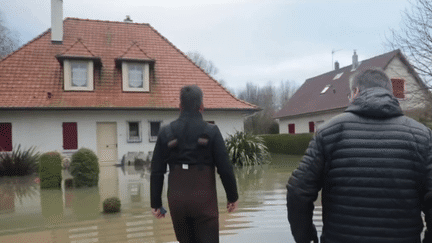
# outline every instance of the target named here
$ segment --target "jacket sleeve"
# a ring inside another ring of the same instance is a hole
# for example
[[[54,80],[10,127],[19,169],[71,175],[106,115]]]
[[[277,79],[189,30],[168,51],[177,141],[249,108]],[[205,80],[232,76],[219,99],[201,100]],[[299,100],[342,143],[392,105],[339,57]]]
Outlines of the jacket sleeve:
[[[313,224],[313,212],[314,206],[313,202],[317,199],[318,193],[322,187],[322,181],[324,170],[324,159],[320,133],[317,133],[309,144],[305,154],[301,160],[299,166],[292,174],[287,183],[287,202],[288,220],[290,224],[292,234],[297,243],[310,243],[311,241],[318,242],[318,238],[315,226]]]
[[[226,192],[228,202],[236,202],[238,199],[238,194],[236,181],[232,165],[229,160],[227,150],[222,136],[217,126],[214,126],[215,133],[213,141],[213,146],[212,150],[213,156],[214,161],[217,168],[217,171],[220,176],[223,185]]]
[[[426,168],[425,194],[424,196],[423,207],[423,211],[425,215],[426,231],[424,236],[423,243],[431,243],[432,241],[432,133],[430,129],[429,130],[429,141],[428,152]]]
[[[167,144],[162,141],[164,141],[163,134],[165,134],[163,129],[161,129],[153,152],[153,156],[151,164],[150,188],[151,200],[151,208],[160,208],[162,205],[162,192],[164,179],[164,175],[166,172],[167,164],[166,159],[166,155],[168,151]]]

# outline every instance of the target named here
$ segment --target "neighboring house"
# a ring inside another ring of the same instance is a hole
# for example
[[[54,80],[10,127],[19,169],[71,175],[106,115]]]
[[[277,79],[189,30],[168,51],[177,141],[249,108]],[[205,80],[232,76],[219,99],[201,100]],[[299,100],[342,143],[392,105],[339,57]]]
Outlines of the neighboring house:
[[[20,144],[24,149],[35,145],[40,152],[57,150],[69,155],[83,147],[91,148],[98,155],[101,165],[111,165],[120,162],[123,156],[131,152],[142,152],[147,156],[153,150],[160,127],[168,124],[179,116],[179,93],[182,86],[196,84],[203,90],[205,110],[203,114],[205,120],[219,126],[223,136],[242,130],[244,116],[257,111],[258,107],[236,98],[191,61],[186,56],[150,25],[127,22],[116,22],[70,18],[66,18],[63,22],[61,0],[52,0],[52,27],[16,51],[0,61],[0,149],[10,151]]]
[[[275,114],[274,118],[279,119],[280,133],[313,133],[319,125],[337,115],[343,113],[349,104],[348,95],[350,94],[349,85],[349,77],[356,72],[371,68],[382,68],[392,81],[394,95],[399,100],[402,110],[406,113],[412,113],[424,106],[424,97],[430,94],[424,83],[409,63],[400,50],[395,50],[390,52],[359,62],[356,52],[354,52],[352,65],[343,68],[339,68],[339,64],[335,62],[335,70],[307,80],[305,82],[282,109]]]

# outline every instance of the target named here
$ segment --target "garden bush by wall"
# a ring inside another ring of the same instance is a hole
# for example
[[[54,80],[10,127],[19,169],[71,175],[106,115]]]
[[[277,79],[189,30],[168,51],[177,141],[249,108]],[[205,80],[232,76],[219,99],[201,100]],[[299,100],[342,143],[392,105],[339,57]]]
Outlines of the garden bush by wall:
[[[39,168],[40,186],[42,189],[55,188],[61,188],[62,174],[61,176],[62,166],[62,159],[60,154],[56,152],[48,152],[41,155],[39,159]]]
[[[275,153],[291,155],[304,155],[305,152],[314,134],[312,133],[308,133],[306,134],[279,134],[265,135],[261,135],[263,138],[268,149],[270,153]]]
[[[75,187],[80,187],[85,186],[90,187],[98,185],[99,177],[99,172],[100,172],[98,159],[96,155],[92,150],[86,148],[82,148],[72,155],[70,167],[71,174],[73,177]]]

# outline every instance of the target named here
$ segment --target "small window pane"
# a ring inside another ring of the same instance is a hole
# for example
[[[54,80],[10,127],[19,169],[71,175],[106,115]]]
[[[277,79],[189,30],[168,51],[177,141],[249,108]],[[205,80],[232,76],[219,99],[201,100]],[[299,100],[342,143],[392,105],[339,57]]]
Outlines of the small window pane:
[[[159,132],[160,126],[161,123],[159,122],[150,122],[151,130],[151,137],[157,137]]]
[[[326,85],[322,91],[321,90],[321,94],[327,93],[326,92],[330,87],[332,85]]]
[[[130,122],[129,125],[129,134],[130,138],[139,138],[139,123],[137,122]]]
[[[138,65],[128,64],[129,72],[129,87],[132,88],[142,88],[143,86],[143,70],[142,65]]]
[[[86,87],[87,85],[87,63],[72,62],[71,64],[72,86],[77,87]]]

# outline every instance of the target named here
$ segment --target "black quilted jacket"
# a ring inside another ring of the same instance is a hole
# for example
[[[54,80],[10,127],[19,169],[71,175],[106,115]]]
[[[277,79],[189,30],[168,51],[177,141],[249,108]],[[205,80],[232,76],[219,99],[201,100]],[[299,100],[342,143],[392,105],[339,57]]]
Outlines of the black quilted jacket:
[[[420,212],[424,212],[429,232],[432,225],[432,150],[431,130],[414,120],[403,115],[398,102],[391,93],[383,89],[377,88],[364,90],[342,115],[337,116],[321,126],[311,142],[299,166],[292,174],[287,185],[288,192],[287,197],[288,217],[293,235],[297,243],[318,241],[315,227],[312,222],[313,202],[317,199],[318,193],[322,188],[323,228],[320,242],[327,243],[412,243],[421,242],[420,236],[424,226]],[[431,242],[427,233],[423,242]]]

